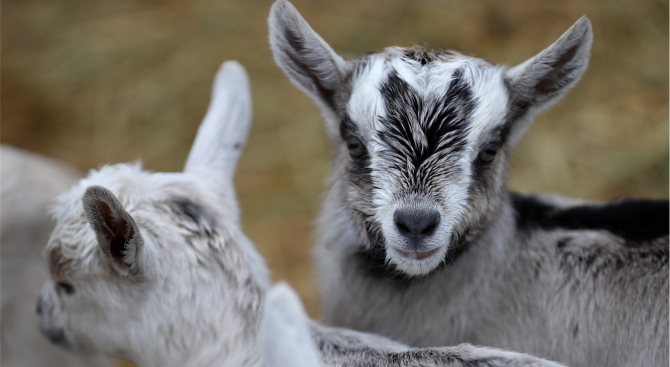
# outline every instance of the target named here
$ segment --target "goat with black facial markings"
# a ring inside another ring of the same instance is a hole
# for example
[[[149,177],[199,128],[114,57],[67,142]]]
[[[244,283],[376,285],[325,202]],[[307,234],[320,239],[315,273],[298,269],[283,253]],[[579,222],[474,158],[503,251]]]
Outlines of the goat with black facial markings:
[[[41,331],[55,344],[74,351],[103,354],[127,359],[142,367],[264,366],[257,340],[264,296],[270,284],[269,273],[260,255],[241,230],[233,182],[234,171],[249,128],[251,111],[247,77],[239,63],[225,63],[217,75],[210,107],[200,128],[182,173],[153,173],[142,170],[139,164],[115,164],[93,171],[59,199],[55,209],[56,226],[47,246],[47,251],[52,279],[45,283],[38,305]],[[465,345],[449,348],[415,349],[379,336],[319,325],[306,319],[297,320],[309,333],[299,338],[311,342],[306,353],[317,353],[319,363],[328,366],[390,366],[561,367],[557,363],[514,352]],[[279,327],[269,334],[278,344],[292,342],[290,330]]]
[[[551,358],[572,365],[644,366],[668,365],[668,201],[645,200],[593,203],[553,196],[527,196],[509,192],[507,181],[511,151],[534,121],[533,117],[559,99],[578,82],[587,67],[593,37],[590,22],[583,16],[549,48],[523,63],[510,69],[452,51],[429,51],[419,47],[393,47],[347,62],[330,48],[287,0],[276,1],[269,16],[270,42],[277,63],[298,87],[308,94],[322,110],[330,137],[337,143],[331,185],[319,221],[319,242],[315,252],[326,323],[378,333],[416,346],[452,345],[463,342],[513,349]]]

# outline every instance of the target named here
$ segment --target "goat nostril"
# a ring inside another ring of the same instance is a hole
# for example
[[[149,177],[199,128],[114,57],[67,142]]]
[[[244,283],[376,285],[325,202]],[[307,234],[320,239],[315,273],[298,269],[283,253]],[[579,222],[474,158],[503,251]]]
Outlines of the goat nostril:
[[[396,226],[399,231],[400,232],[404,234],[411,234],[411,230],[401,223],[400,221],[396,220],[395,222]]]
[[[434,221],[424,228],[421,233],[423,235],[428,235],[432,234],[435,230],[439,221],[439,217],[437,217]]]
[[[416,210],[397,210],[394,214],[394,222],[399,232],[404,235],[417,236],[430,236],[436,229],[440,220],[440,216],[438,212],[433,210],[418,211]]]

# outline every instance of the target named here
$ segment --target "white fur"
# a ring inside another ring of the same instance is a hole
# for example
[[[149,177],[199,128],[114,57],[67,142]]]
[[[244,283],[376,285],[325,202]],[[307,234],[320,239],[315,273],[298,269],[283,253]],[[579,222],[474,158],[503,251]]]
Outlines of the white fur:
[[[212,191],[217,192],[225,199],[228,210],[235,218],[239,218],[234,187],[232,180],[240,153],[247,139],[250,124],[240,123],[246,121],[251,121],[251,98],[248,78],[243,67],[236,62],[230,61],[222,64],[214,82],[210,104],[203,121],[198,130],[196,140],[186,162],[184,171],[208,177]],[[223,73],[224,68],[229,71]]]

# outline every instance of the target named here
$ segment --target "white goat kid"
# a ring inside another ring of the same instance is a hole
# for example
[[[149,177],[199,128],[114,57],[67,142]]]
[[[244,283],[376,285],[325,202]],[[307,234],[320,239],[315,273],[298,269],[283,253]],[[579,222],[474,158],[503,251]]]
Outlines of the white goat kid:
[[[39,304],[42,331],[55,343],[74,351],[101,353],[133,361],[140,366],[263,366],[257,343],[262,300],[270,282],[263,260],[240,229],[232,182],[235,166],[250,123],[250,103],[247,78],[239,64],[230,63],[223,66],[216,79],[211,105],[197,136],[183,173],[151,173],[141,170],[139,164],[118,164],[95,171],[59,199],[55,212],[57,224],[47,247],[52,279],[45,284]],[[485,366],[489,367],[518,366],[557,367],[561,365],[522,354],[468,346],[448,349],[415,350],[381,337],[309,323],[310,335],[301,339],[312,338],[318,347],[319,363],[330,366]],[[292,341],[297,334],[288,329],[274,328],[277,343]],[[305,353],[315,353],[311,346]]]
[[[592,41],[591,24],[584,16],[551,46],[522,64],[509,69],[451,51],[431,52],[419,47],[393,47],[346,62],[320,38],[287,0],[275,2],[269,18],[270,42],[277,63],[298,87],[308,94],[322,110],[330,136],[338,144],[330,187],[319,221],[319,242],[315,253],[326,323],[377,333],[416,346],[452,345],[463,342],[511,349],[555,359],[576,366],[643,366],[668,364],[668,202],[642,200],[597,204],[554,197],[529,197],[511,193],[506,186],[512,149],[531,125],[534,116],[556,101],[578,82],[587,67]]]
[[[256,366],[259,362],[255,352],[256,326],[262,296],[270,283],[267,268],[252,244],[240,231],[232,178],[238,157],[245,142],[250,122],[250,97],[247,77],[242,67],[234,62],[223,63],[215,81],[210,106],[198,133],[183,173],[151,173],[141,170],[140,164],[116,164],[93,172],[60,198],[54,212],[56,227],[47,246],[52,279],[45,284],[39,302],[40,328],[54,343],[77,352],[105,354],[129,360],[141,366]]]
[[[2,179],[0,202],[1,287],[1,318],[0,329],[2,350],[0,364],[4,367],[82,366],[112,366],[112,361],[101,358],[77,356],[56,348],[41,336],[37,327],[38,320],[35,314],[35,300],[45,280],[50,277],[41,255],[55,223],[48,214],[48,208],[57,195],[65,191],[80,179],[78,171],[62,162],[9,146],[0,145],[0,175]]]

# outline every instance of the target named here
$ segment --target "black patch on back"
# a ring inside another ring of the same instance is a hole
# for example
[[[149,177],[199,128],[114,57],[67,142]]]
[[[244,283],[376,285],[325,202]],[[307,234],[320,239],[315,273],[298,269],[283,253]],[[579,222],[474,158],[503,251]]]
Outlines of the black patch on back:
[[[670,219],[670,206],[668,200],[656,200],[634,199],[616,201],[602,205],[585,205],[562,209],[540,201],[536,198],[513,193],[511,197],[513,205],[517,213],[517,226],[522,227],[537,227],[545,229],[563,228],[577,230],[605,230],[633,242],[647,242],[664,236],[668,236]]]
[[[393,70],[386,81],[382,83],[380,90],[384,101],[387,116],[379,120],[385,127],[385,131],[379,134],[387,149],[381,154],[394,163],[391,167],[404,173],[408,170],[407,161],[414,167],[413,174],[408,177],[408,184],[415,189],[421,186],[428,186],[431,177],[450,170],[452,165],[445,163],[446,158],[464,150],[470,115],[475,103],[473,95],[463,76],[463,70],[455,71],[444,97],[440,100],[431,99],[425,100]],[[418,126],[425,136],[426,142],[425,146],[415,139],[413,131]],[[438,167],[426,167],[421,165],[429,158],[441,163]]]

